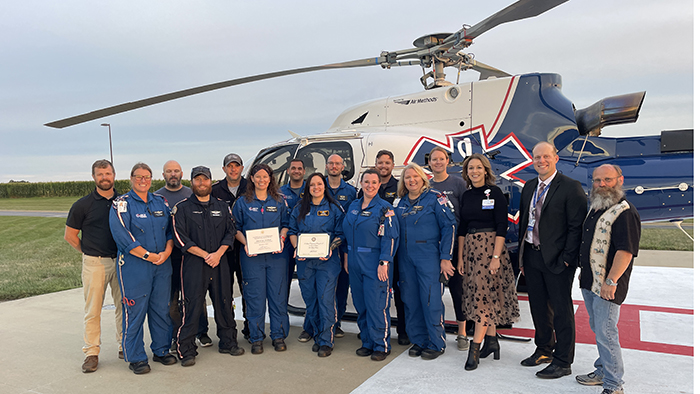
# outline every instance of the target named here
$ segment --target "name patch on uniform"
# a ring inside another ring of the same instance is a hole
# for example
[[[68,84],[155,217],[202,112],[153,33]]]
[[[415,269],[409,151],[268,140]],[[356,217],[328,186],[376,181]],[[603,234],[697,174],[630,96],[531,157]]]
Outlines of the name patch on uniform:
[[[143,219],[147,218],[147,215],[145,214],[136,214],[135,217],[139,218],[143,218]]]
[[[268,212],[277,212],[277,207],[275,206],[269,206],[264,209]]]
[[[253,212],[257,211],[257,208],[255,207],[249,207],[249,209],[248,207],[249,211],[253,211]]]
[[[339,201],[347,201],[347,196],[343,195],[339,195],[338,198]]]
[[[371,216],[372,212],[370,211],[362,211],[361,216],[366,217],[367,217]]]
[[[321,210],[317,211],[317,216],[329,216],[329,210],[327,210],[319,211]]]
[[[422,206],[414,206],[414,210],[416,211],[420,211],[423,210],[424,207]]]
[[[164,212],[162,211],[153,211],[153,216],[156,217],[162,217],[164,216]]]
[[[214,217],[221,217],[222,215],[221,211],[211,211],[211,216]]]
[[[202,214],[202,211],[192,211],[193,214]]]

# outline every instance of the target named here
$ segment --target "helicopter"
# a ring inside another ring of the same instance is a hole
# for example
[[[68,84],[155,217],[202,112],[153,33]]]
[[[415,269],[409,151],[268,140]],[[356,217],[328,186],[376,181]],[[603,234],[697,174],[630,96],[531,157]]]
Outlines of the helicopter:
[[[307,164],[307,173],[324,170],[327,157],[336,152],[346,160],[345,179],[357,185],[362,170],[373,166],[377,151],[389,148],[395,155],[397,173],[410,161],[427,167],[426,155],[435,146],[443,146],[451,155],[450,172],[460,172],[461,162],[472,153],[484,153],[490,158],[500,187],[509,198],[509,245],[516,241],[520,191],[525,181],[537,175],[532,166],[531,150],[538,141],[548,141],[556,145],[560,158],[558,171],[581,182],[585,190],[590,189],[593,168],[605,163],[619,164],[625,176],[627,197],[638,209],[643,221],[679,220],[693,216],[692,130],[665,131],[656,136],[615,138],[601,136],[601,129],[610,125],[636,122],[645,96],[644,92],[605,98],[586,108],[579,109],[562,94],[562,77],[552,73],[534,73],[513,75],[476,60],[473,54],[464,52],[479,36],[504,23],[535,17],[566,2],[568,0],[520,0],[472,26],[465,26],[453,33],[435,33],[416,38],[412,48],[394,51],[383,51],[375,57],[261,74],[201,86],[127,103],[48,123],[49,127],[61,128],[172,100],[228,87],[284,76],[323,70],[377,66],[387,69],[410,66],[420,66],[424,73],[420,79],[423,90],[412,94],[388,97],[355,105],[341,113],[326,132],[304,136],[292,133],[292,138],[263,149],[244,164],[247,169],[258,163],[270,164],[279,183],[286,183],[286,169],[291,158],[301,158]],[[480,73],[479,81],[459,83],[460,73],[471,70]],[[446,79],[445,68],[458,69],[457,80],[453,83]]]

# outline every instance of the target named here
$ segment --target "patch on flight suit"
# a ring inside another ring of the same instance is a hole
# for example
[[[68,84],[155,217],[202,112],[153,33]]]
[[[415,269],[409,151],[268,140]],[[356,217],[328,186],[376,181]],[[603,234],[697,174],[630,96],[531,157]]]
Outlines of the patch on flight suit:
[[[275,206],[269,206],[265,207],[265,209],[267,212],[277,212],[277,207]]]
[[[385,213],[385,217],[390,217],[395,215],[394,211],[390,209],[387,209]]]
[[[162,211],[153,211],[153,216],[156,217],[162,217],[164,216],[164,212]]]
[[[387,192],[386,194],[385,192],[385,197],[387,198],[391,198],[396,197],[396,192]]]
[[[347,201],[347,196],[343,195],[339,195],[338,198],[339,201]]]
[[[366,217],[370,217],[372,213],[371,211],[362,211],[361,216]]]
[[[221,211],[211,211],[211,216],[214,217],[221,217],[222,215]]]
[[[317,216],[329,216],[329,210],[325,210],[323,211],[317,211]]]

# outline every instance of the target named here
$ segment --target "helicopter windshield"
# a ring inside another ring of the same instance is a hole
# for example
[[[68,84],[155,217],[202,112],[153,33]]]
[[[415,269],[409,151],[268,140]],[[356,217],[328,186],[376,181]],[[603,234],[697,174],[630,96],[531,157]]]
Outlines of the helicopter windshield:
[[[355,172],[352,145],[345,141],[324,141],[322,142],[312,143],[299,149],[299,144],[290,144],[273,147],[260,153],[256,159],[253,165],[260,163],[267,164],[272,168],[274,177],[277,181],[279,185],[285,185],[289,180],[286,172],[290,160],[295,157],[303,160],[305,167],[305,178],[309,175],[315,172],[320,172],[326,174],[325,165],[329,156],[333,154],[338,154],[343,158],[345,166],[343,173],[343,177],[346,181],[350,179],[354,176]]]

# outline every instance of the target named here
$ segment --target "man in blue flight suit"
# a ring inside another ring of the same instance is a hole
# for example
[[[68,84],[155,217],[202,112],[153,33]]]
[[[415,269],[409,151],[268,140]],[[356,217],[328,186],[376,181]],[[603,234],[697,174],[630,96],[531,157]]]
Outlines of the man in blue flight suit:
[[[184,323],[177,332],[178,344],[177,350],[183,366],[195,365],[196,348],[195,339],[198,329],[198,321],[203,312],[204,299],[208,289],[212,301],[219,340],[219,352],[236,356],[244,354],[244,350],[238,346],[236,336],[236,325],[232,311],[232,293],[231,278],[225,252],[232,247],[235,230],[229,207],[225,202],[211,196],[211,173],[208,167],[199,166],[192,169],[191,176],[193,194],[173,207],[173,224],[175,239],[183,254],[181,282],[183,298],[182,312]]]
[[[280,191],[287,203],[290,213],[294,208],[301,198],[305,184],[304,180],[305,172],[305,167],[304,163],[301,159],[295,158],[290,161],[287,173],[290,179],[288,183],[280,187]],[[287,297],[288,302],[296,262],[293,256],[294,252],[288,237],[285,241],[283,253],[288,259]],[[299,342],[307,342],[313,337],[312,326],[305,320],[303,329],[298,338]]]
[[[330,193],[341,206],[346,214],[350,205],[357,197],[357,190],[352,186],[345,182],[342,174],[345,168],[344,161],[340,155],[333,154],[328,157],[326,165],[327,179]],[[340,338],[344,337],[344,332],[341,327],[342,318],[347,308],[347,300],[349,291],[349,277],[347,272],[342,268],[338,278],[336,290],[336,301],[337,321],[335,327],[335,337]],[[343,242],[339,250],[341,261],[341,267],[346,264],[347,243]]]
[[[391,205],[376,195],[379,184],[379,176],[376,170],[370,168],[362,176],[363,187],[367,194],[364,198],[355,200],[350,206],[343,225],[348,247],[348,267],[354,304],[358,314],[357,323],[361,332],[362,347],[355,352],[360,356],[371,356],[372,360],[383,361],[390,352],[390,291],[392,276],[392,271],[388,265],[392,261],[398,245],[398,223]],[[373,191],[373,196],[369,197]]]
[[[152,174],[150,167],[143,163],[138,163],[132,168],[131,175],[132,189],[126,194],[115,199],[109,216],[110,230],[118,248],[118,256],[117,269],[122,296],[123,314],[123,334],[122,343],[125,361],[130,363],[129,368],[136,374],[150,373],[150,368],[143,344],[143,325],[147,312],[154,360],[166,365],[177,363],[176,358],[169,353],[172,325],[169,315],[169,306],[172,269],[169,258],[173,245],[169,206],[163,197],[150,193]]]

